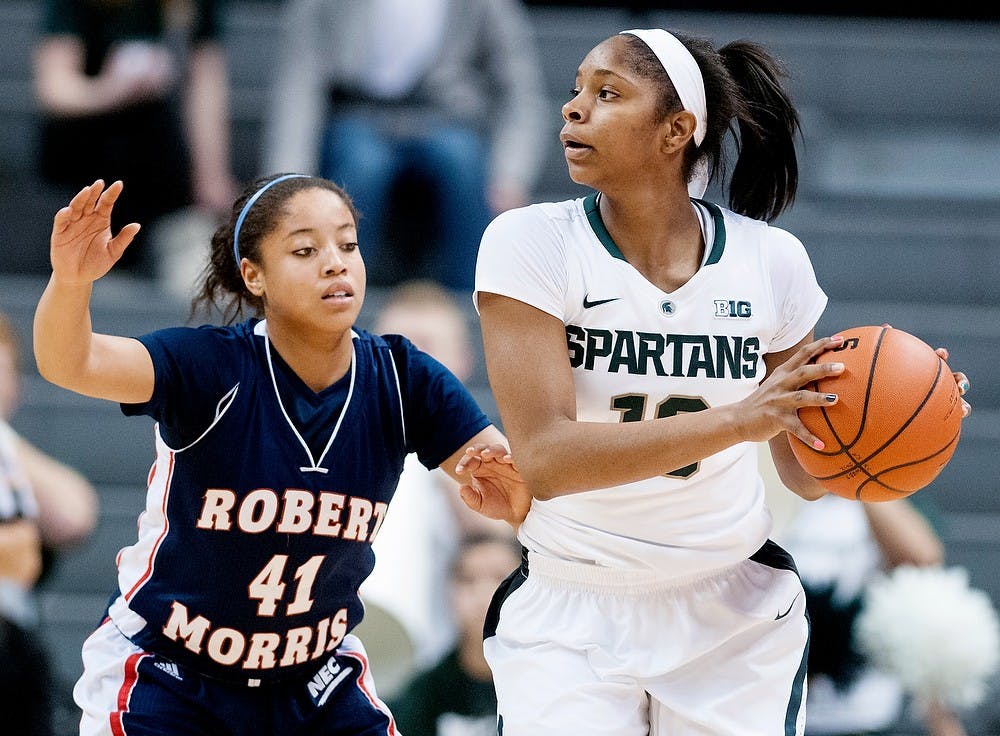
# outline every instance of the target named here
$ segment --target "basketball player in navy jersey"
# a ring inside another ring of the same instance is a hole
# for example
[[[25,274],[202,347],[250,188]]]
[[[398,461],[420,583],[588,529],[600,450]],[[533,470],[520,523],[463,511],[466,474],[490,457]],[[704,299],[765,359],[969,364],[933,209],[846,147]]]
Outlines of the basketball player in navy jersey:
[[[802,586],[789,555],[772,543],[754,443],[767,441],[785,485],[808,499],[825,491],[796,464],[787,436],[823,448],[797,417],[799,407],[833,404],[838,396],[803,389],[812,381],[842,372],[842,364],[811,360],[843,339],[837,335],[814,340],[813,329],[826,304],[802,242],[770,223],[794,198],[797,176],[794,142],[799,118],[782,85],[782,70],[762,46],[744,40],[722,47],[658,29],[636,29],[603,40],[582,60],[571,97],[564,105],[561,137],[571,179],[595,191],[582,199],[510,210],[493,221],[482,239],[475,283],[489,377],[512,449],[536,499],[517,535],[528,551],[525,563],[497,593],[487,624],[486,655],[494,675],[504,736],[795,736],[802,733],[808,627]],[[710,176],[720,169],[727,132],[740,131],[727,208],[702,199]]]
[[[499,463],[480,454],[506,456],[505,440],[449,371],[397,334],[381,337],[353,328],[365,294],[365,274],[352,201],[339,187],[323,179],[289,173],[252,184],[235,203],[230,220],[215,233],[200,299],[225,309],[227,325],[163,329],[136,339],[93,333],[88,309],[93,282],[108,272],[140,228],[135,222],[112,235],[109,215],[124,186],[95,181],[55,215],[51,239],[52,275],[35,314],[35,355],[45,378],[80,394],[119,402],[125,414],[155,418],[155,456],[136,542],[118,553],[118,584],[101,625],[83,645],[84,671],[74,690],[84,736],[135,734],[395,734],[394,721],[375,690],[364,647],[351,632],[364,615],[357,588],[373,568],[372,547],[408,452],[414,452],[428,468],[440,467],[462,484],[462,499],[484,514],[518,525],[531,499],[508,455]],[[234,324],[244,310],[255,316]]]

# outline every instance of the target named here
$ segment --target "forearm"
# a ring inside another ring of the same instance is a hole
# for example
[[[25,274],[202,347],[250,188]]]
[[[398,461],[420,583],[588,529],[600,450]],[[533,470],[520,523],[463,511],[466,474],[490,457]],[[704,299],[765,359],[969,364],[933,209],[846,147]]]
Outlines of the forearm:
[[[42,110],[54,116],[75,117],[91,115],[107,111],[111,105],[108,89],[103,77],[91,77],[82,73],[83,55],[83,46],[77,39],[69,37],[56,37],[42,42],[35,53],[35,93]]]
[[[906,564],[920,566],[940,565],[944,559],[944,550],[942,542],[923,515],[904,499],[896,501],[863,504],[872,534],[889,568]]]
[[[79,75],[68,75],[59,80],[39,81],[37,88],[37,95],[43,110],[57,117],[82,117],[99,114],[108,110],[101,82]]]
[[[70,284],[57,281],[54,274],[50,279],[40,299],[34,316],[33,335],[34,354],[40,374],[52,383],[67,388],[74,388],[76,377],[89,362],[93,338],[91,317],[89,307],[92,290],[92,283]]]
[[[40,539],[38,530],[33,521],[26,519],[19,519],[0,523],[0,580],[12,581],[26,588],[33,586],[40,574],[42,565]]]
[[[735,407],[724,406],[706,410],[647,421],[616,423],[588,422],[564,419],[553,422],[541,430],[510,433],[515,461],[528,483],[534,497],[542,500],[565,495],[624,484],[666,474],[696,462],[743,441],[734,418]]]
[[[96,490],[79,472],[48,455],[22,438],[18,438],[17,450],[19,458],[34,491],[38,507],[38,526],[44,545],[50,548],[61,549],[78,544],[88,537],[96,528],[98,512],[98,499]]]
[[[802,468],[788,444],[792,441],[786,432],[781,432],[769,441],[769,447],[776,471],[783,485],[788,489],[805,500],[815,500],[829,493],[814,477],[810,475]]]
[[[229,85],[225,59],[221,50],[212,44],[197,48],[193,53],[191,68],[191,81],[185,103],[185,114],[195,177],[204,181],[216,181],[227,177],[230,167],[229,104]]]

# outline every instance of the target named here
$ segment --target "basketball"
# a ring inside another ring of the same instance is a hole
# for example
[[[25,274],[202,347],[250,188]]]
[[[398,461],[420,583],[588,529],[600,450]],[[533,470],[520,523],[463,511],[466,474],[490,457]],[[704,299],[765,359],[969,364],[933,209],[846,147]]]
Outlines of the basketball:
[[[960,437],[962,410],[959,390],[949,367],[924,341],[902,330],[878,326],[862,326],[842,331],[843,344],[818,356],[815,362],[842,362],[846,368],[841,374],[810,383],[805,388],[823,393],[835,393],[840,397],[834,405],[802,407],[798,414],[807,428],[826,444],[820,451],[790,435],[792,449],[801,466],[828,491],[848,499],[873,502],[903,498],[928,485],[950,461]]]

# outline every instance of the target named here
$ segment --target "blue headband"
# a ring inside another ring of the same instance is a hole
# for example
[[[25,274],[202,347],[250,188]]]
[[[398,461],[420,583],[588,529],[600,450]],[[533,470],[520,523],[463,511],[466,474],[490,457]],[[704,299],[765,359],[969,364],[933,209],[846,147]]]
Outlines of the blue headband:
[[[234,241],[233,248],[235,261],[238,271],[240,267],[241,259],[238,241],[240,230],[247,215],[252,206],[262,194],[275,184],[293,178],[309,178],[309,176],[304,174],[287,174],[278,177],[265,184],[252,195],[247,201],[243,207],[237,219],[234,230]]]

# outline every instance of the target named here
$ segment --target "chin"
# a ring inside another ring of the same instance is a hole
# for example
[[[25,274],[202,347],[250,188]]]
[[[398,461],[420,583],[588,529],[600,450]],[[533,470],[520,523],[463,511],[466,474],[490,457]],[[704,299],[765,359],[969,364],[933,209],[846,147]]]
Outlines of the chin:
[[[591,182],[590,178],[586,176],[583,171],[572,163],[568,163],[568,173],[569,177],[574,183],[591,188],[595,188]]]

